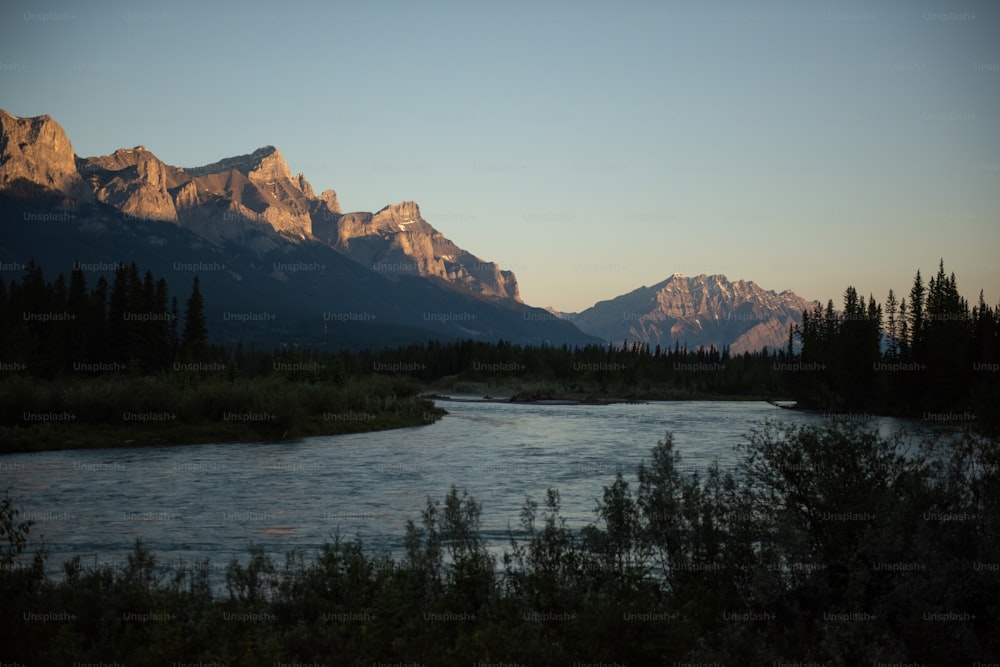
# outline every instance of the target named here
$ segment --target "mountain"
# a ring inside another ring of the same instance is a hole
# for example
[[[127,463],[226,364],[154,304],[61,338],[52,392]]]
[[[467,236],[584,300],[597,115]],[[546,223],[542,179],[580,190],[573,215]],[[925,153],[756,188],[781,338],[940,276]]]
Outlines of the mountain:
[[[520,301],[516,278],[512,272],[502,270],[495,263],[486,262],[457,246],[424,220],[416,203],[409,201],[385,207],[376,213],[351,213],[339,216],[331,215],[313,221],[313,234],[357,261],[382,273],[430,276],[455,284],[483,296]]]
[[[169,166],[142,145],[96,157],[77,157],[62,127],[48,116],[23,119],[0,110],[0,278],[20,279],[19,268],[33,258],[51,279],[80,265],[93,281],[98,274],[109,276],[117,261],[133,262],[165,279],[183,302],[195,273],[199,276],[211,333],[216,340],[247,340],[270,344],[350,346],[392,345],[431,338],[505,340],[522,343],[587,344],[597,339],[520,301],[515,275],[456,246],[424,220],[415,202],[396,203],[375,213],[343,213],[333,189],[317,195],[302,173],[293,176],[280,152],[272,146],[195,168]]]
[[[416,202],[404,202],[388,206],[375,213],[364,212],[342,213],[336,193],[330,189],[317,196],[303,174],[292,175],[280,152],[274,146],[265,146],[250,154],[227,158],[205,166],[185,169],[164,164],[142,146],[119,150],[109,156],[78,159],[78,170],[86,175],[98,199],[134,217],[175,222],[212,241],[245,239],[247,227],[273,230],[289,240],[318,239],[358,262],[390,277],[397,274],[432,277],[477,295],[520,302],[515,275],[458,247],[422,218]],[[256,250],[263,251],[274,247],[258,236]]]
[[[675,274],[666,280],[651,287],[645,286],[610,300],[600,302],[580,313],[563,315],[582,330],[607,342],[640,341],[653,346],[672,347],[678,342],[691,350],[701,346],[728,347],[733,354],[758,350],[766,346],[772,349],[787,345],[789,324],[800,322],[802,310],[811,309],[817,304],[787,291],[779,293],[763,289],[752,281],[738,280],[732,283],[723,275],[702,275],[691,277]]]

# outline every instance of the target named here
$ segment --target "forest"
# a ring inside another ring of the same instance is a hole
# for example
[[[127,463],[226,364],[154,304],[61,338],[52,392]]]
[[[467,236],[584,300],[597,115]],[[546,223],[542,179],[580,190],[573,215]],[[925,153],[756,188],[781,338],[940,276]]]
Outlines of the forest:
[[[937,274],[925,283],[918,269],[907,298],[900,298],[890,289],[884,304],[860,296],[855,288],[849,286],[843,296],[843,310],[836,311],[831,300],[825,308],[803,313],[802,322],[793,333],[802,344],[798,362],[809,371],[793,375],[792,392],[801,406],[833,411],[852,411],[920,417],[930,420],[974,415],[982,428],[996,434],[1000,422],[1000,325],[1000,308],[986,305],[982,291],[972,308],[959,294],[955,274],[946,275],[942,259]]]
[[[290,346],[269,350],[211,343],[197,276],[184,306],[183,327],[178,302],[164,281],[133,265],[120,264],[110,282],[102,276],[91,289],[80,269],[47,283],[39,267],[29,263],[22,280],[0,285],[0,348],[2,356],[0,427],[15,441],[30,442],[44,430],[60,432],[59,424],[37,427],[24,414],[72,414],[76,424],[121,425],[108,400],[95,406],[96,396],[113,395],[125,412],[169,412],[176,423],[146,424],[138,435],[189,443],[207,438],[289,437],[346,431],[346,424],[315,419],[330,408],[392,412],[392,419],[353,424],[355,429],[428,423],[436,413],[418,393],[479,393],[529,400],[545,398],[656,400],[699,399],[745,399],[795,402],[795,407],[842,416],[891,415],[934,421],[968,423],[986,434],[1000,434],[1000,430],[1000,306],[988,306],[982,293],[973,307],[959,294],[955,274],[945,274],[943,259],[936,274],[925,283],[918,269],[908,296],[900,299],[892,289],[882,304],[848,286],[840,310],[832,302],[803,313],[799,324],[791,324],[784,348],[732,355],[726,347],[689,349],[678,342],[668,349],[627,340],[606,345],[518,345],[506,341],[434,340],[402,347],[322,352]],[[252,423],[252,428],[211,429],[228,411],[265,410],[270,404],[275,418]],[[343,399],[324,406],[325,396],[339,394]],[[64,436],[52,432],[49,446]]]

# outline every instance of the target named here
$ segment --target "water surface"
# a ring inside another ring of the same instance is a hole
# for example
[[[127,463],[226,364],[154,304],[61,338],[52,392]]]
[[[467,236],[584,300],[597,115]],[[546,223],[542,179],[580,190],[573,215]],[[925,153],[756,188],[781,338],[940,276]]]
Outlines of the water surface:
[[[252,543],[278,555],[296,547],[311,554],[338,532],[347,538],[360,537],[369,550],[400,554],[407,519],[418,521],[428,496],[441,500],[452,485],[470,492],[483,506],[483,532],[496,546],[506,544],[509,526],[516,529],[526,494],[541,502],[550,486],[560,490],[564,517],[577,528],[593,520],[596,501],[618,470],[634,482],[636,468],[666,431],[671,431],[686,468],[702,470],[715,459],[726,469],[736,464],[736,448],[749,430],[766,419],[804,423],[822,420],[821,416],[777,408],[764,402],[654,402],[638,404],[558,406],[451,401],[439,403],[450,413],[436,423],[415,428],[279,442],[43,452],[0,457],[0,485],[20,501],[25,517],[34,520],[32,543],[43,537],[54,573],[70,555],[81,554],[84,565],[120,564],[138,537],[155,552],[160,562],[169,565],[208,558],[219,572],[233,558],[245,559]],[[906,426],[905,422],[885,418],[877,421],[884,432]]]

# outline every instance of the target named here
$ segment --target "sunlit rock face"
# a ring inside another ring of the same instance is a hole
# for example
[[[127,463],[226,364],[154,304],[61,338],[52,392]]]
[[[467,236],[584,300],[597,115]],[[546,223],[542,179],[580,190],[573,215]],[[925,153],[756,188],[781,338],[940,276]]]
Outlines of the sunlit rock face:
[[[772,349],[787,345],[789,325],[799,322],[803,310],[812,309],[816,304],[787,291],[779,293],[763,289],[752,281],[738,280],[732,283],[723,275],[700,275],[692,278],[677,274],[652,287],[642,287],[627,294],[597,304],[581,313],[566,316],[582,330],[610,342],[641,341],[651,346],[672,347],[678,342],[690,350],[714,345],[720,349],[728,346],[732,354],[759,350],[766,346]]]
[[[319,219],[314,215],[313,233],[357,261],[387,275],[406,274],[438,278],[481,296],[520,302],[516,277],[509,271],[504,271],[495,263],[485,261],[459,247],[434,228],[422,217],[418,205],[410,200],[385,207],[376,213],[356,212]]]
[[[73,200],[86,199],[91,195],[89,190],[78,172],[72,146],[63,128],[47,115],[28,118],[21,118],[0,110],[0,190],[7,190],[27,185],[64,195]]]

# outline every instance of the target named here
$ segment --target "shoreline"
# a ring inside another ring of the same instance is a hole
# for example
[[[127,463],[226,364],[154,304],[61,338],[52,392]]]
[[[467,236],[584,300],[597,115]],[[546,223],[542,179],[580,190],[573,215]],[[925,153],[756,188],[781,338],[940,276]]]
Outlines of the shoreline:
[[[244,424],[228,424],[224,422],[205,422],[190,424],[179,424],[172,427],[137,427],[126,424],[48,424],[30,427],[0,427],[0,440],[3,444],[0,455],[66,450],[115,449],[215,444],[233,444],[293,441],[305,438],[388,431],[422,426],[434,423],[447,412],[430,404],[422,413],[411,415],[392,413],[376,416],[372,422],[326,422],[330,428],[317,427],[321,422],[311,419],[302,427],[272,433],[257,431]]]
[[[797,409],[795,408],[778,404],[792,401],[778,401],[762,396],[701,395],[667,396],[654,393],[641,395],[642,397],[580,395],[556,392],[537,396],[522,396],[517,393],[498,397],[486,394],[481,397],[470,397],[466,395],[457,397],[446,394],[435,393],[421,395],[436,401],[453,402],[512,404],[569,406],[586,405],[646,404],[653,402],[684,402],[697,401],[720,402],[765,402],[780,408]]]

